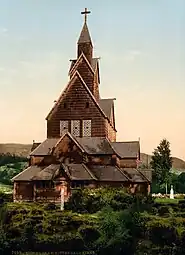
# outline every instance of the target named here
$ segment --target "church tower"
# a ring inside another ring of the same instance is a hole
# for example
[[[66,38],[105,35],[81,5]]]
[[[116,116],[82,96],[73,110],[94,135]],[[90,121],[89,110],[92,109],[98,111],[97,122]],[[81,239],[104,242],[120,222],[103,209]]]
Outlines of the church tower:
[[[84,22],[77,44],[77,59],[72,61],[71,67],[69,73],[70,77],[70,79],[76,70],[80,73],[80,74],[88,87],[93,95],[97,100],[100,98],[99,91],[99,85],[100,81],[99,68],[98,58],[93,58],[93,46],[90,34],[87,23],[87,14],[90,14],[90,10],[89,12],[86,7],[84,11],[80,13],[84,15]]]
[[[69,82],[57,101],[46,118],[47,122],[47,138],[51,138],[60,137],[67,132],[71,133],[74,137],[105,137],[112,141],[116,140],[115,118],[114,113],[114,99],[104,99],[100,98],[99,89],[100,80],[99,67],[99,58],[93,58],[93,46],[87,23],[87,16],[90,12],[85,7],[85,11],[81,12],[85,17],[84,22],[77,44],[77,58],[72,60],[69,71]]]
[[[84,12],[82,12],[80,13],[85,15],[85,17],[84,24],[81,32],[80,35],[77,45],[77,58],[79,58],[82,53],[83,51],[83,53],[89,62],[91,64],[92,64],[93,52],[93,47],[92,42],[89,31],[87,24],[87,14],[91,13],[90,12],[89,10],[88,12],[86,7]]]

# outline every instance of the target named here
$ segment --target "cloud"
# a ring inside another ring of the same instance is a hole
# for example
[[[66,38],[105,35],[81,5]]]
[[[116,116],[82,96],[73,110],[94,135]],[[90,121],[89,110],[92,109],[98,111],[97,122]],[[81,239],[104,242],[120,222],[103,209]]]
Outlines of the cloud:
[[[0,35],[5,36],[7,35],[8,31],[8,29],[4,27],[0,27]]]
[[[129,50],[126,55],[125,58],[125,60],[132,62],[133,61],[139,56],[143,53],[142,52],[138,50]]]
[[[6,28],[2,28],[2,32],[5,33],[9,32],[8,31],[8,29]]]

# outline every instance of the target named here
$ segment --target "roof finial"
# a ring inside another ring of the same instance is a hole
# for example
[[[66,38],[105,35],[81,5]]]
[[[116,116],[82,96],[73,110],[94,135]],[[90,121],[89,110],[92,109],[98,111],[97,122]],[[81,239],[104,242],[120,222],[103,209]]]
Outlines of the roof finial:
[[[82,12],[80,13],[83,15],[85,15],[85,24],[87,20],[87,14],[90,14],[91,12],[87,10],[87,8],[85,8],[85,10]]]

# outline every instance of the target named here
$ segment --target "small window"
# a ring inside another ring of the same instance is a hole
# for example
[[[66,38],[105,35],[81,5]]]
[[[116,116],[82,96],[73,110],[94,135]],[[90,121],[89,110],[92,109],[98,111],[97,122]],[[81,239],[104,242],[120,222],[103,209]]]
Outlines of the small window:
[[[89,108],[89,102],[86,102],[85,108]]]
[[[80,120],[71,120],[71,134],[77,137],[81,136],[80,135]]]
[[[64,109],[68,108],[67,107],[67,104],[65,102],[64,104]]]
[[[68,121],[63,120],[61,121],[60,122],[60,136],[64,136],[63,135],[68,132]]]
[[[83,120],[83,136],[86,137],[91,137],[91,120]]]

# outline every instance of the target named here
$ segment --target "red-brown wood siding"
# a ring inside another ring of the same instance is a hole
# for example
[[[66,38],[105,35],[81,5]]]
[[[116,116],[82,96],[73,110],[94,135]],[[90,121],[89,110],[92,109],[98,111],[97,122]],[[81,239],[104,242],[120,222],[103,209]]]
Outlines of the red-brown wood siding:
[[[106,135],[111,142],[115,142],[116,140],[116,132],[109,122],[110,121],[106,120]]]
[[[91,44],[92,43],[81,43],[83,44],[78,44],[78,49],[77,56],[79,57],[81,54],[83,52],[90,64],[91,64],[93,52],[93,48]]]
[[[93,95],[95,96],[96,100],[99,100],[100,98],[99,92],[99,88],[98,73],[98,69],[96,69],[94,76],[94,88]]]
[[[92,99],[89,94],[81,83],[81,81],[78,77],[73,83],[67,94],[58,107],[56,111],[47,122],[47,136],[48,138],[53,137],[60,137],[60,120],[81,120],[81,128],[82,126],[82,120],[85,119],[91,119],[92,132],[92,137],[106,137],[106,120]],[[86,108],[86,102],[90,103],[88,108]],[[66,103],[66,108],[64,108],[64,103]],[[82,135],[82,127],[81,129],[81,137]],[[69,125],[70,127],[70,122]]]
[[[91,69],[86,60],[82,57],[81,59],[71,74],[71,76],[73,75],[75,71],[78,71],[83,79],[85,83],[88,87],[92,93],[93,95],[94,93],[94,74]]]

